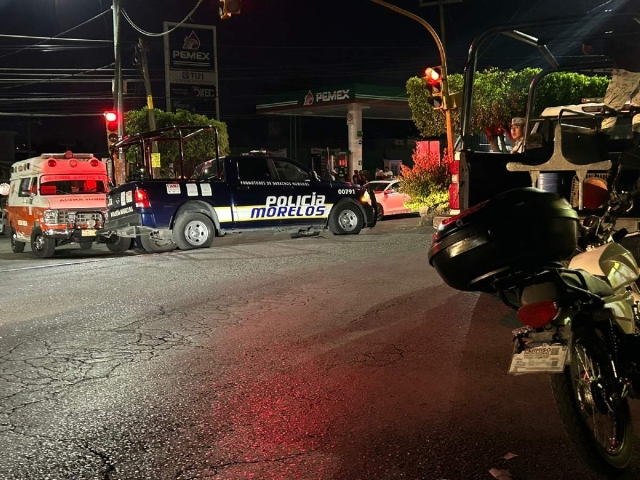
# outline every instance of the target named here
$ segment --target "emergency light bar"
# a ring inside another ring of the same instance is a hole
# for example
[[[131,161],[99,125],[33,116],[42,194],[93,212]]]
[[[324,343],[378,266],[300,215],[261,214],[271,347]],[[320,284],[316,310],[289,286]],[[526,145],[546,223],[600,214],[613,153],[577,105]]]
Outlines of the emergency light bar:
[[[64,153],[45,153],[40,156],[44,159],[50,158],[59,159],[69,159],[74,158],[80,160],[86,159],[90,159],[94,158],[94,155],[90,153],[73,154],[73,153],[69,151]]]

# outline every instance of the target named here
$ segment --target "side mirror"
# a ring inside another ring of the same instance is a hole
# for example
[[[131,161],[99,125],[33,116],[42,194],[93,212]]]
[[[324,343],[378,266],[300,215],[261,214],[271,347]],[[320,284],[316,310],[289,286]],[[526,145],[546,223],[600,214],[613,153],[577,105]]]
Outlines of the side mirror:
[[[8,196],[10,192],[10,185],[7,183],[3,183],[1,184],[0,185],[0,196]]]

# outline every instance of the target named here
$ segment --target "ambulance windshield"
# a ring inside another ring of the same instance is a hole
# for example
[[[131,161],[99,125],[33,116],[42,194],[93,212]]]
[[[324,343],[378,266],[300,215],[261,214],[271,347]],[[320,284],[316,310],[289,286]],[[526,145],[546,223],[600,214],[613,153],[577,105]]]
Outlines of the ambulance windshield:
[[[40,185],[40,195],[68,195],[83,194],[106,193],[105,182],[101,180],[62,180],[58,181],[48,181]]]

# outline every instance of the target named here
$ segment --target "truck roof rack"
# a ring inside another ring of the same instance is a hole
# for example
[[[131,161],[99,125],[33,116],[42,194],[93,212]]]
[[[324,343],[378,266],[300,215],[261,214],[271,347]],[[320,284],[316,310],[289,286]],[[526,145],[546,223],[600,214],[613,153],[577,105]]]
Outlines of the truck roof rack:
[[[112,145],[110,151],[111,155],[112,167],[117,150],[122,149],[126,150],[133,146],[140,146],[143,154],[143,160],[145,169],[152,179],[151,145],[156,142],[177,142],[179,150],[180,174],[184,179],[184,141],[204,132],[210,131],[214,133],[215,151],[215,158],[219,159],[219,139],[217,127],[210,125],[174,125],[150,131],[125,136],[119,141]],[[113,167],[111,171],[116,171]]]
[[[573,57],[581,59],[560,63],[548,47],[548,42],[530,34],[531,31],[541,28],[577,25],[590,19],[589,14],[546,19],[523,24],[514,24],[495,27],[489,29],[474,39],[469,49],[468,58],[464,69],[463,106],[461,114],[461,130],[462,150],[466,149],[471,138],[471,115],[475,74],[477,66],[478,53],[488,37],[498,34],[502,34],[529,45],[536,47],[549,66],[534,78],[529,89],[529,97],[527,105],[527,123],[532,112],[535,99],[535,88],[542,78],[550,73],[558,71],[606,71],[613,68],[613,61],[605,57],[597,57],[592,60],[584,60],[585,57]],[[627,15],[615,14],[608,18],[623,18]],[[563,40],[572,40],[571,34]]]

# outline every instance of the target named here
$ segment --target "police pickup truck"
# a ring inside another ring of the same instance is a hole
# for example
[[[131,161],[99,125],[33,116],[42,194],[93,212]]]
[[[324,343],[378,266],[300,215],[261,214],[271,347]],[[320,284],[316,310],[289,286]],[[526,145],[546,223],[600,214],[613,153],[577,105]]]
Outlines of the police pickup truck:
[[[290,159],[265,155],[243,155],[216,158],[198,165],[189,179],[154,180],[150,179],[129,182],[112,189],[108,196],[108,211],[104,229],[120,237],[135,237],[147,252],[171,251],[177,247],[183,250],[209,247],[217,236],[235,232],[268,231],[296,234],[310,234],[326,229],[337,235],[359,233],[363,228],[375,226],[375,198],[365,189],[349,183],[320,179],[315,172]]]

